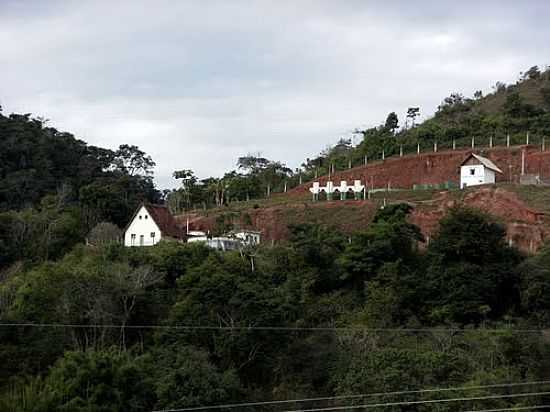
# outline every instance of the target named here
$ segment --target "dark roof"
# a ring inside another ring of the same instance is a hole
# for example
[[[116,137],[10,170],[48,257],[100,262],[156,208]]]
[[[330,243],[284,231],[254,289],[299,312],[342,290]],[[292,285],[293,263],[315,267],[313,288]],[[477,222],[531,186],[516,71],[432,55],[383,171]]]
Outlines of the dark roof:
[[[164,236],[172,237],[177,238],[184,238],[184,232],[178,225],[176,221],[166,206],[158,205],[144,204],[144,206],[155,222],[158,226]]]

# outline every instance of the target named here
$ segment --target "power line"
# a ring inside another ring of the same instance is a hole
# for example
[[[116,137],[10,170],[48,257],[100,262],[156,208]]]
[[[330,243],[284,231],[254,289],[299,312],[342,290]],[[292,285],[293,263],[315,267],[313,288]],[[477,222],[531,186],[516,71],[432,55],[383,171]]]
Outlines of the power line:
[[[48,328],[64,328],[87,329],[99,328],[114,329],[148,329],[171,330],[196,330],[219,331],[280,331],[297,332],[301,331],[324,332],[334,331],[347,332],[395,333],[467,333],[471,332],[480,333],[505,333],[509,332],[522,334],[541,333],[549,329],[522,329],[500,328],[472,329],[450,328],[376,328],[354,327],[313,327],[257,326],[212,326],[190,325],[133,325],[111,324],[75,324],[53,323],[39,323],[23,322],[21,323],[0,323],[0,327],[25,327]]]
[[[494,412],[515,411],[526,410],[541,409],[550,408],[550,405],[534,405],[532,406],[516,407],[506,408],[494,409],[476,410],[464,411],[467,412]]]
[[[367,394],[347,395],[328,397],[307,398],[290,400],[269,401],[242,403],[226,404],[207,406],[191,407],[175,409],[161,410],[153,411],[156,412],[172,412],[195,411],[214,409],[223,409],[247,407],[258,406],[276,405],[292,403],[299,403],[325,401],[334,401],[372,397],[378,397],[425,393],[456,391],[486,389],[507,388],[511,387],[526,386],[550,384],[550,380],[545,381],[519,382],[498,384],[470,386],[409,390],[404,391],[380,392]]]
[[[515,394],[495,395],[482,396],[465,398],[436,399],[434,400],[408,401],[372,404],[354,405],[342,406],[323,408],[304,409],[288,410],[283,412],[318,412],[333,411],[357,409],[381,407],[413,405],[424,404],[443,403],[493,399],[514,398],[533,396],[548,395],[550,392],[531,392]]]

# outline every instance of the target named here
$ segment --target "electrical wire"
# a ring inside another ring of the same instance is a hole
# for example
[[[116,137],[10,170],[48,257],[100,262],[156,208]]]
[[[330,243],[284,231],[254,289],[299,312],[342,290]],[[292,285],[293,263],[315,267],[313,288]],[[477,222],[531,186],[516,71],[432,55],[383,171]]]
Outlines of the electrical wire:
[[[317,412],[334,411],[345,410],[362,409],[380,407],[398,406],[413,405],[426,404],[441,403],[458,402],[480,400],[516,398],[534,396],[549,395],[550,392],[546,391],[547,392],[531,392],[514,394],[494,395],[483,396],[464,398],[458,398],[412,401],[407,401],[384,403],[371,404],[353,405],[332,407],[322,408],[302,409],[288,410],[283,412]]]
[[[118,329],[148,329],[171,330],[196,330],[219,331],[280,331],[297,332],[301,331],[324,332],[334,331],[347,332],[395,333],[467,333],[471,332],[480,333],[505,333],[509,332],[513,333],[524,334],[541,333],[548,329],[520,329],[502,328],[472,329],[450,328],[374,328],[352,327],[307,327],[263,326],[212,326],[190,325],[132,325],[110,324],[80,324],[46,323],[18,322],[20,323],[0,323],[0,327],[22,327],[51,328],[62,328],[91,329],[95,328]]]
[[[487,389],[506,388],[522,386],[529,386],[550,384],[550,380],[544,381],[518,382],[498,384],[471,386],[411,390],[402,391],[380,392],[367,394],[347,395],[328,397],[307,398],[290,400],[268,401],[259,402],[239,403],[215,405],[208,406],[190,407],[177,409],[159,410],[153,412],[172,412],[195,411],[218,409],[240,408],[256,406],[278,405],[292,403],[300,403],[326,401],[337,401],[370,397],[379,397],[403,395],[440,392],[457,391]]]
[[[477,410],[463,411],[466,412],[496,412],[513,411],[528,410],[539,409],[543,409],[550,408],[550,404],[548,405],[542,405],[524,406],[520,406],[508,408],[490,409],[481,410]]]

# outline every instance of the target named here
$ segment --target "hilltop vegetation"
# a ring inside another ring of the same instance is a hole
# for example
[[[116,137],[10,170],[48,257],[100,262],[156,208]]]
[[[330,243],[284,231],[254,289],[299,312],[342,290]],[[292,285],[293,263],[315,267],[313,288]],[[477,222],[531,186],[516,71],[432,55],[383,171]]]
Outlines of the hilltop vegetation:
[[[365,156],[369,159],[380,159],[382,152],[387,156],[399,154],[401,146],[405,153],[416,152],[418,144],[421,150],[433,150],[433,145],[437,141],[439,149],[451,148],[454,140],[457,147],[469,147],[473,136],[478,146],[488,146],[491,137],[494,145],[506,145],[506,136],[510,135],[510,144],[524,144],[526,140],[526,132],[530,133],[530,144],[540,144],[542,137],[550,135],[550,68],[542,71],[536,65],[520,75],[516,84],[507,85],[498,81],[493,87],[493,91],[485,96],[479,91],[471,97],[466,97],[459,93],[453,93],[442,101],[435,114],[420,124],[414,124],[421,108],[413,107],[409,109],[407,118],[400,121],[395,113],[391,112],[384,123],[377,127],[356,131],[363,139],[358,145],[353,146],[351,139],[342,139],[334,146],[329,148],[313,159],[307,159],[303,166],[305,176],[310,178],[316,174],[321,175],[328,174],[330,165],[339,170],[347,168],[350,162],[353,166],[363,164]]]

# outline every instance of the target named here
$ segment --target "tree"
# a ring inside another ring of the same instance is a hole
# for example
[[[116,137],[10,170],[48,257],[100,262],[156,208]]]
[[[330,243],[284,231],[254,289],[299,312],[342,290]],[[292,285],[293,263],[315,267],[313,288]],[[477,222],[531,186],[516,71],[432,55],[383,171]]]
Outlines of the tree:
[[[311,269],[314,273],[315,282],[311,286],[316,293],[322,293],[330,291],[338,287],[341,282],[340,277],[340,268],[336,265],[338,256],[342,253],[346,245],[346,237],[340,232],[334,228],[320,224],[303,223],[289,225],[289,245],[302,259],[302,265]]]
[[[153,385],[150,378],[151,371],[147,358],[133,357],[127,353],[113,349],[105,351],[67,352],[64,357],[57,362],[46,378],[41,401],[34,410],[44,412],[54,410],[72,412],[86,412],[92,410],[115,412],[140,411],[152,408],[155,399]]]
[[[547,327],[550,321],[550,245],[546,245],[538,254],[529,258],[520,266],[521,282],[521,300],[522,308],[525,314],[535,321],[542,327]]]
[[[521,259],[518,252],[506,244],[504,227],[480,212],[465,208],[457,207],[450,210],[440,223],[440,230],[428,247],[428,266],[425,279],[426,291],[425,299],[432,321],[451,321],[463,323],[478,323],[488,318],[495,319],[510,311],[517,310],[519,303],[519,277],[516,268]]]
[[[115,153],[113,163],[116,169],[128,174],[131,176],[138,175],[149,176],[153,174],[153,169],[156,164],[149,155],[139,149],[138,146],[124,144],[119,146],[119,148]]]
[[[523,79],[539,79],[541,75],[541,72],[538,66],[535,65],[535,66],[530,67],[523,75]]]
[[[543,103],[546,109],[549,110],[550,110],[550,87],[544,87],[540,89],[540,93],[542,97]]]
[[[419,117],[420,112],[420,108],[418,107],[409,107],[407,111],[407,118],[410,118],[411,120],[411,127],[414,127],[415,125],[415,120],[418,115]]]
[[[398,121],[398,117],[396,113],[394,112],[390,112],[387,117],[384,125],[385,129],[391,131],[391,133],[395,133],[395,130],[399,128]]]
[[[221,371],[209,361],[207,352],[190,346],[161,346],[154,351],[155,371],[155,390],[157,398],[156,409],[182,408],[221,404],[238,400],[240,393],[240,385],[236,371],[232,369]]]
[[[173,177],[181,181],[181,191],[184,197],[184,208],[188,209],[192,208],[193,204],[193,196],[196,192],[198,180],[193,171],[189,169],[184,169],[182,170],[174,171]]]
[[[416,242],[423,241],[423,237],[418,227],[407,222],[406,218],[413,208],[406,204],[389,205],[378,211],[368,229],[353,235],[338,260],[343,270],[341,277],[345,282],[356,290],[363,290],[364,282],[375,277],[379,269],[386,263],[400,260],[407,265],[414,262],[415,257]]]
[[[90,245],[97,246],[102,246],[115,243],[119,243],[121,240],[122,233],[119,227],[109,222],[101,222],[94,227],[90,232],[87,237],[87,241]]]

